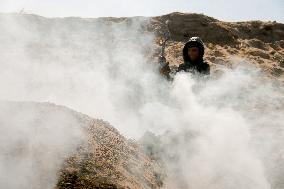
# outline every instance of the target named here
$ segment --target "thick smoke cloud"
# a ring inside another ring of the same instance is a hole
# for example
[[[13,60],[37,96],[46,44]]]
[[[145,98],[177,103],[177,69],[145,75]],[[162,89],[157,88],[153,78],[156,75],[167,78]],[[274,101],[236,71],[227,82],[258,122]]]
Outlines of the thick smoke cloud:
[[[62,107],[52,107],[48,104],[40,104],[28,102],[0,102],[0,152],[0,188],[15,189],[20,189],[39,188],[46,189],[53,188],[57,181],[57,174],[65,158],[75,151],[77,146],[83,142],[84,135],[80,127],[83,128],[86,126],[80,119],[75,117],[73,112],[68,110],[62,111]]]
[[[100,20],[70,18],[62,19],[48,19],[26,15],[1,15],[0,26],[2,33],[0,40],[0,84],[2,88],[0,95],[1,100],[34,101],[47,101],[66,106],[94,117],[108,121],[128,137],[139,139],[147,130],[160,137],[160,151],[169,173],[164,188],[243,188],[247,189],[258,188],[283,188],[283,171],[284,153],[281,149],[284,135],[283,126],[283,90],[277,83],[265,77],[261,71],[245,62],[234,60],[238,64],[232,69],[223,69],[222,74],[217,77],[202,79],[183,73],[178,74],[173,82],[169,82],[159,76],[156,64],[150,59],[155,50],[153,46],[154,34],[142,29],[149,20],[142,18],[135,18],[117,22],[104,22]],[[60,131],[56,135],[52,132],[47,134],[37,145],[52,146],[54,137],[58,138],[65,133]],[[3,178],[11,178],[18,167],[12,164],[0,173]],[[13,152],[14,141],[8,137],[1,144],[1,148]],[[0,126],[3,131],[12,135],[18,124],[9,121],[9,126]],[[18,140],[33,137],[32,132],[24,132]],[[74,137],[72,130],[62,145],[68,147],[68,140]],[[12,186],[10,180],[2,179],[0,186]],[[59,156],[52,161],[55,168],[62,157]],[[64,128],[70,124],[68,116],[62,124]],[[27,115],[36,117],[36,113],[27,111]],[[29,176],[30,172],[18,172],[24,176]],[[80,132],[79,125],[74,128],[75,133]],[[24,124],[30,130],[34,125]],[[52,125],[44,125],[45,128],[52,129]],[[49,173],[55,176],[56,168]],[[27,181],[32,187],[35,181]],[[55,119],[63,120],[62,115]],[[21,153],[17,158],[23,160]],[[6,158],[3,163],[11,162]],[[5,122],[7,116],[1,116]],[[67,150],[61,153],[71,153]],[[29,161],[34,161],[28,155]]]

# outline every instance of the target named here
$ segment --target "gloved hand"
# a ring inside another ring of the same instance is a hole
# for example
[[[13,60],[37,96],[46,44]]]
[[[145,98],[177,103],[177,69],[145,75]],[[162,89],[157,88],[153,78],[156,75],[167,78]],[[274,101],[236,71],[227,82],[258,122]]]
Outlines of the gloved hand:
[[[159,56],[159,60],[158,60],[161,67],[162,67],[166,65],[166,58],[163,56]]]
[[[168,77],[171,71],[171,69],[168,62],[167,63],[167,59],[164,57],[159,57],[160,69],[160,73],[165,76]]]

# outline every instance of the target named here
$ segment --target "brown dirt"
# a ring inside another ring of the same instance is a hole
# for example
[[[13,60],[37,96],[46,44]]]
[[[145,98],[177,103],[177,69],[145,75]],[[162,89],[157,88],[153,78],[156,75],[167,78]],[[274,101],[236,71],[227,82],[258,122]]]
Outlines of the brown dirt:
[[[90,188],[103,189],[150,189],[160,188],[162,185],[162,172],[160,166],[149,158],[134,141],[128,140],[119,134],[118,131],[107,123],[101,120],[93,120],[86,131],[88,138],[88,144],[81,146],[75,155],[67,159],[64,167],[60,172],[60,178],[57,185],[57,189],[69,189],[73,188],[84,189]]]
[[[137,142],[127,139],[123,136],[113,127],[108,123],[98,119],[94,119],[84,114],[77,112],[65,107],[49,103],[29,102],[0,101],[0,110],[7,113],[7,115],[12,115],[16,116],[25,114],[33,116],[29,124],[31,124],[35,121],[40,129],[42,124],[39,120],[45,118],[44,122],[50,119],[54,119],[54,115],[62,116],[68,118],[71,123],[78,125],[78,131],[82,129],[84,134],[82,136],[81,145],[76,145],[71,153],[57,156],[64,161],[63,165],[58,168],[58,179],[56,189],[147,189],[159,189],[163,184],[163,180],[164,174],[160,164],[152,159],[147,155]],[[45,164],[39,155],[33,165],[40,167],[37,169],[39,188],[43,188],[43,185],[51,181],[48,175],[50,170],[44,168]],[[15,149],[14,155],[18,153],[24,153],[31,151],[35,154],[40,154],[51,153],[45,147],[38,148],[34,147],[30,149],[31,145],[24,143]],[[58,124],[62,123],[58,120]],[[42,153],[42,149],[46,150]],[[52,120],[54,123],[56,120]]]
[[[284,81],[284,67],[284,24],[273,22],[252,21],[244,22],[225,22],[200,14],[186,14],[177,12],[162,16],[151,18],[149,29],[151,31],[157,31],[156,45],[158,49],[163,32],[166,31],[165,21],[169,20],[169,28],[171,35],[171,39],[166,50],[167,54],[167,59],[170,63],[170,65],[177,65],[182,63],[182,49],[185,42],[192,36],[200,36],[205,43],[206,47],[205,58],[211,65],[214,71],[220,65],[224,65],[230,67],[234,58],[237,57],[256,65],[265,71],[269,75],[282,81]]]

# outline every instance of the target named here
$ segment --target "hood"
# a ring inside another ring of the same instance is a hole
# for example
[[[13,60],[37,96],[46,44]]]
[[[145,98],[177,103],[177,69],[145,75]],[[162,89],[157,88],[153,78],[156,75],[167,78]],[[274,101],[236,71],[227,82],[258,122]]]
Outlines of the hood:
[[[204,44],[202,40],[200,39],[202,38],[196,37],[191,37],[188,42],[184,45],[183,52],[183,56],[184,62],[190,62],[190,57],[188,55],[188,48],[191,47],[198,47],[200,52],[200,58],[202,61],[204,54]]]

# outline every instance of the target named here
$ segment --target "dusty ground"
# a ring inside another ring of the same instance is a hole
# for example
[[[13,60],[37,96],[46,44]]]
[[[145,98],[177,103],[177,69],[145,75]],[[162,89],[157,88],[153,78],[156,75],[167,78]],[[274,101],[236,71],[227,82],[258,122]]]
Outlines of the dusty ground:
[[[173,13],[165,16],[152,18],[150,26],[149,25],[150,30],[157,31],[157,48],[161,41],[161,37],[164,31],[166,31],[166,21],[169,20],[168,27],[171,34],[171,39],[166,50],[167,54],[167,59],[170,63],[170,65],[177,65],[182,63],[182,54],[181,54],[184,43],[192,36],[200,36],[205,43],[206,47],[205,59],[209,62],[214,69],[221,65],[231,67],[235,62],[246,61],[250,62],[263,69],[267,73],[273,77],[283,81],[284,77],[284,24],[273,22],[250,21],[246,22],[223,22],[207,16],[199,14],[193,14]]]
[[[57,185],[57,189],[69,189],[73,188],[84,189],[88,188],[109,189],[114,189],[118,188],[125,189],[153,189],[162,187],[163,174],[160,165],[149,158],[140,148],[136,142],[128,140],[119,134],[118,131],[107,123],[101,120],[92,120],[90,126],[86,131],[88,138],[88,144],[83,145],[80,147],[75,155],[67,159],[64,167],[60,172],[60,178]]]

